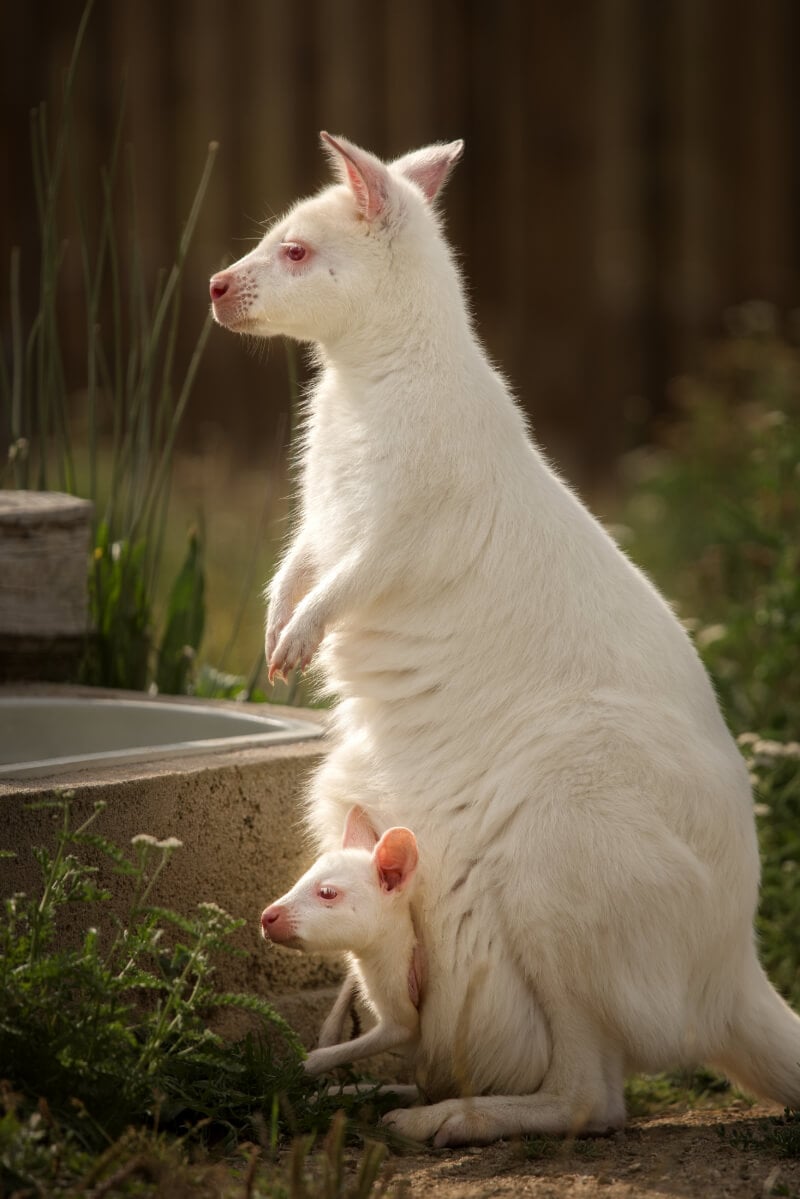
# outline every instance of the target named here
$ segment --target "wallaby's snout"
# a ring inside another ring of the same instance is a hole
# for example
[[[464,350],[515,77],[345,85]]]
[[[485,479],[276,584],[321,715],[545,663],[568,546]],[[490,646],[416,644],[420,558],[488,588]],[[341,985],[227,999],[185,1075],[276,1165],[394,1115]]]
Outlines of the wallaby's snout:
[[[209,282],[209,289],[214,317],[217,323],[233,331],[238,331],[247,317],[250,302],[252,297],[247,276],[232,269],[216,272]]]

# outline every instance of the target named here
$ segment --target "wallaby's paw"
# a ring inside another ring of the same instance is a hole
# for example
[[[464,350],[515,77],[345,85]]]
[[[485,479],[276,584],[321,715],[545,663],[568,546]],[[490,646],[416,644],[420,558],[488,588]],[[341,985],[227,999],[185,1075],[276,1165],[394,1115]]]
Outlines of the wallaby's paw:
[[[302,1064],[303,1069],[305,1074],[310,1077],[315,1077],[325,1072],[327,1068],[327,1059],[328,1055],[326,1049],[318,1049],[310,1052]]]
[[[284,628],[269,659],[269,679],[271,683],[277,674],[285,678],[291,670],[298,666],[303,670],[307,668],[320,644],[324,633],[324,627],[307,615],[300,617],[295,615]]]
[[[502,1098],[497,1096],[454,1099],[405,1111],[393,1110],[384,1117],[384,1123],[400,1135],[419,1141],[432,1140],[435,1147],[452,1147],[471,1144],[486,1144],[509,1136],[532,1135],[604,1135],[624,1126],[624,1115],[618,1115],[611,1121],[605,1118],[587,1123],[584,1112],[581,1118],[555,1096],[531,1095]]]
[[[292,613],[291,605],[276,599],[270,603],[265,636],[265,655],[267,663],[271,663],[274,652],[282,633],[291,620]],[[270,673],[270,681],[272,681],[272,673]]]
[[[487,1144],[503,1136],[503,1129],[498,1126],[496,1118],[480,1108],[480,1104],[473,1100],[453,1099],[430,1105],[403,1110],[393,1110],[383,1118],[383,1123],[397,1133],[412,1140],[423,1141],[432,1140],[435,1147],[446,1147],[473,1144]]]
[[[271,620],[267,627],[265,638],[265,656],[268,663],[270,662],[279,638],[286,622],[280,623],[276,622],[272,624]]]
[[[466,1145],[488,1144],[504,1136],[504,1129],[498,1126],[492,1117],[483,1112],[466,1108],[461,1104],[461,1110],[448,1117],[440,1126],[434,1137],[433,1142],[435,1147],[452,1147]]]

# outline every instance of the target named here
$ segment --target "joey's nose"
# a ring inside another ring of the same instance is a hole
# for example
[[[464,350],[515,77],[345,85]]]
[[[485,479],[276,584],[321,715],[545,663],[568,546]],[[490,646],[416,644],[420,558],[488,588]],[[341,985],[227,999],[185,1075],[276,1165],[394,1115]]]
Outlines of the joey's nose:
[[[261,921],[262,935],[267,939],[278,942],[285,940],[291,933],[290,923],[286,909],[278,904],[273,904],[262,912]]]
[[[216,302],[224,297],[228,292],[230,288],[230,278],[223,273],[211,277],[209,289],[212,302]]]

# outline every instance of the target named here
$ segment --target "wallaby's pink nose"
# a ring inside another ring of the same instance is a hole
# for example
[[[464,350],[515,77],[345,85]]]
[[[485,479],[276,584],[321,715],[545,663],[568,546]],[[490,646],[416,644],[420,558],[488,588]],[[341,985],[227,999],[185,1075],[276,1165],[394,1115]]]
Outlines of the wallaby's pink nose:
[[[216,302],[221,299],[228,293],[230,286],[230,278],[223,273],[211,277],[209,290],[212,302]]]
[[[282,911],[279,905],[273,905],[264,910],[261,917],[261,923],[263,928],[265,929],[279,919]]]
[[[262,912],[261,921],[262,935],[267,939],[277,942],[283,942],[293,935],[293,929],[286,909],[279,904],[273,904]]]

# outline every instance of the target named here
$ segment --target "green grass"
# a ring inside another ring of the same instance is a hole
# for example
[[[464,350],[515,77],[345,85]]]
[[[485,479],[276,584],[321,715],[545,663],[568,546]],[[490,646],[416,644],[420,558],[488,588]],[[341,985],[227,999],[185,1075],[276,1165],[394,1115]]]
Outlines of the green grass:
[[[787,1110],[780,1116],[769,1117],[752,1126],[729,1128],[722,1125],[719,1130],[720,1137],[728,1144],[744,1152],[760,1151],[783,1157],[800,1158],[800,1112]]]
[[[298,1137],[282,1155],[264,1127],[255,1141],[244,1141],[223,1155],[204,1143],[200,1126],[179,1137],[146,1128],[131,1128],[106,1145],[100,1153],[87,1152],[72,1129],[56,1122],[44,1101],[33,1112],[20,1111],[20,1097],[6,1089],[0,1092],[0,1182],[19,1197],[56,1193],[72,1196],[149,1196],[159,1199],[366,1199],[401,1199],[407,1193],[403,1185],[392,1185],[386,1145],[365,1140],[357,1151],[352,1150],[345,1113],[334,1115],[326,1138]]]

